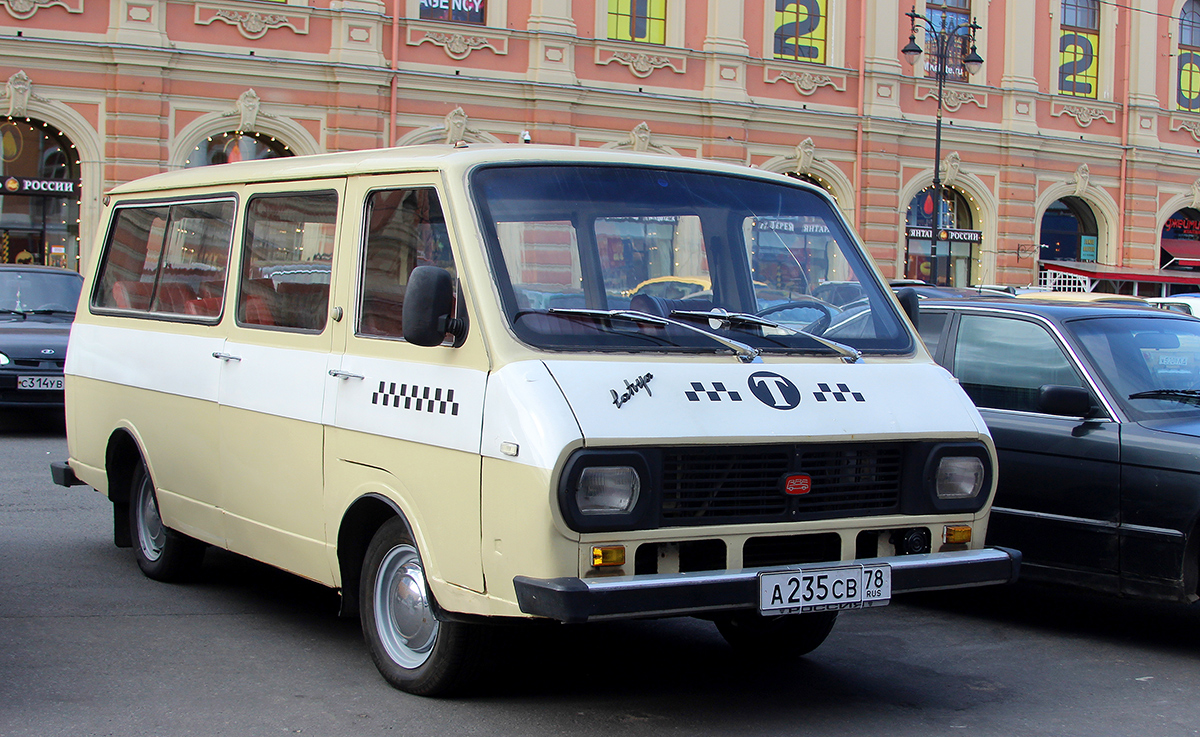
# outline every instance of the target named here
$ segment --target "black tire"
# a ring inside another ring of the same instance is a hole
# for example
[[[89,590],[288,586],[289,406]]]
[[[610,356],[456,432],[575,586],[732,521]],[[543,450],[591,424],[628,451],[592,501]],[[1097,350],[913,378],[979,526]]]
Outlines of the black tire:
[[[403,519],[396,517],[381,525],[366,551],[360,583],[360,617],[365,640],[378,670],[393,687],[414,694],[426,696],[445,696],[462,690],[469,685],[477,670],[485,634],[482,626],[437,619],[418,550]]]
[[[143,573],[149,578],[166,582],[178,582],[189,578],[194,575],[201,563],[206,546],[198,541],[163,525],[159,512],[155,488],[144,463],[140,463],[133,473],[129,497],[130,531],[136,560]]]
[[[740,654],[758,659],[771,660],[791,659],[805,655],[820,646],[829,635],[836,621],[838,613],[834,611],[766,617],[753,613],[740,614],[716,620],[718,630],[728,643]]]

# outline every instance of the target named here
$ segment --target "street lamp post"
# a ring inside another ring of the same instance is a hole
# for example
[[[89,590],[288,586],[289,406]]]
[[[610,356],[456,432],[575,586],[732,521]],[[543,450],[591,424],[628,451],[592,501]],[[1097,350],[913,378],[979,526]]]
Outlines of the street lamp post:
[[[943,197],[940,172],[943,105],[943,96],[950,45],[955,42],[961,43],[964,35],[971,45],[970,52],[961,59],[968,75],[974,75],[980,70],[983,60],[976,50],[975,33],[982,28],[973,19],[969,22],[950,26],[948,20],[950,14],[942,13],[940,28],[928,18],[917,13],[914,8],[904,15],[910,18],[912,23],[909,41],[901,50],[907,61],[914,67],[923,51],[915,40],[915,34],[919,26],[924,32],[925,40],[933,43],[935,58],[935,74],[937,82],[937,107],[933,175],[934,203],[933,236],[931,243],[931,261],[933,282],[938,283],[937,250],[939,237],[942,227],[942,207]],[[952,274],[952,259],[950,255],[950,243],[947,239],[947,261],[946,284],[950,285]]]

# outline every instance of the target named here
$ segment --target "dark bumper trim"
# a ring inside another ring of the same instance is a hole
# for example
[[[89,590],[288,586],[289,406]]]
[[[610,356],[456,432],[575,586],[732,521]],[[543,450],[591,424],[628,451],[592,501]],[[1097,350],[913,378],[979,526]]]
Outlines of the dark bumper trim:
[[[67,487],[85,484],[75,474],[68,462],[62,461],[50,463],[50,469],[53,482],[57,485]]]
[[[521,612],[564,622],[583,622],[595,620],[701,614],[740,609],[755,609],[758,605],[758,575],[761,570],[780,571],[831,567],[870,561],[859,560],[757,569],[586,579],[574,578],[538,579],[522,576],[513,579]],[[1018,578],[1021,556],[1019,551],[1002,548],[988,548],[980,550],[889,557],[870,560],[886,562],[892,567],[892,594],[1010,583]]]

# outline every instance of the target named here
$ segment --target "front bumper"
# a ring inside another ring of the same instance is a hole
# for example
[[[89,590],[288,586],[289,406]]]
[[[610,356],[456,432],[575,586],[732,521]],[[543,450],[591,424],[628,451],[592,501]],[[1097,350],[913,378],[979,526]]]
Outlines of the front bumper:
[[[514,577],[518,605],[523,613],[571,623],[610,619],[704,614],[758,607],[758,574],[763,571],[813,570],[871,561],[857,560],[769,568],[589,579],[572,578],[538,579],[522,576]],[[979,550],[886,557],[872,560],[892,566],[892,594],[1010,583],[1017,579],[1021,558],[1020,551],[1002,548],[988,548]]]

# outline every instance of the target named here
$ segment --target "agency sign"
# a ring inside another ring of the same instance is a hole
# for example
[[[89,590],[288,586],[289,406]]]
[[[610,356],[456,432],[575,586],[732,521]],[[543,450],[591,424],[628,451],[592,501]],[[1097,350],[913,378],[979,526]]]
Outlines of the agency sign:
[[[3,194],[52,196],[59,197],[76,197],[80,188],[78,182],[66,180],[38,179],[10,176],[3,179]]]

